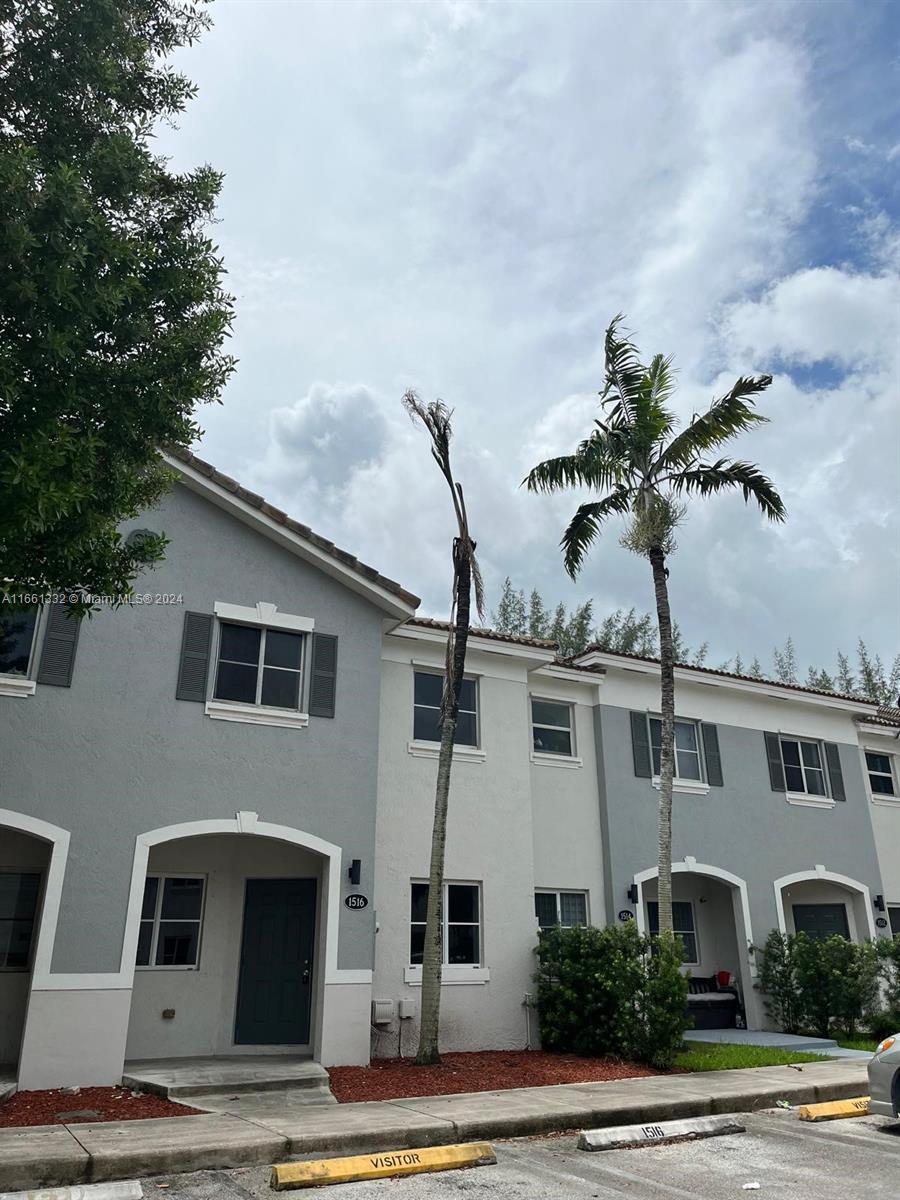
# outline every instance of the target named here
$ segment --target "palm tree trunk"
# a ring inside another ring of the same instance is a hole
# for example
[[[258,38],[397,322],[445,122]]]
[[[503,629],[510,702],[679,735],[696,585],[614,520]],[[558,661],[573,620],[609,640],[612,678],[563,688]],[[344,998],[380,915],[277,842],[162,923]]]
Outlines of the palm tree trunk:
[[[658,898],[659,930],[660,934],[673,932],[672,900],[672,798],[674,767],[674,721],[675,715],[674,650],[664,554],[660,548],[653,548],[649,554],[653,574],[660,643],[661,717],[661,737],[658,844]]]
[[[422,976],[420,1027],[416,1065],[431,1065],[439,1063],[439,1032],[443,947],[443,928],[442,917],[447,814],[454,741],[458,718],[460,695],[464,674],[467,641],[470,621],[471,561],[468,549],[458,537],[453,546],[455,582],[455,618],[453,632],[453,651],[444,686],[449,703],[444,704],[435,798]]]

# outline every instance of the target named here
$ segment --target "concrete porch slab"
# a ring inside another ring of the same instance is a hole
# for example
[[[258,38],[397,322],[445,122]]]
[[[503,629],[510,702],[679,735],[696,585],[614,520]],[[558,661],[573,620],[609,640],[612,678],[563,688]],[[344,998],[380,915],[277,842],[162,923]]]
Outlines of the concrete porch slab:
[[[0,1129],[0,1192],[73,1184],[81,1182],[86,1178],[89,1162],[89,1155],[67,1128],[57,1125]]]
[[[787,1034],[772,1031],[737,1029],[720,1029],[716,1030],[689,1030],[683,1035],[686,1042],[705,1044],[720,1044],[754,1046],[797,1052],[818,1053],[829,1057],[872,1058],[869,1052],[840,1048],[834,1040],[808,1036]]]
[[[211,1114],[164,1119],[151,1119],[119,1122],[85,1123],[72,1127],[82,1148],[89,1155],[88,1178],[90,1182],[209,1169],[229,1168],[275,1161],[287,1154],[288,1144],[286,1138],[272,1131],[228,1115]]]
[[[231,1114],[245,1119],[264,1123],[267,1117],[295,1114],[298,1121],[305,1120],[305,1112],[309,1107],[322,1106],[330,1107],[338,1104],[326,1081],[324,1086],[299,1088],[289,1087],[256,1091],[237,1091],[227,1090],[205,1093],[195,1096],[172,1097],[176,1102],[180,1102],[212,1112]]]
[[[240,1056],[170,1058],[125,1062],[123,1085],[175,1099],[225,1093],[231,1094],[287,1089],[325,1089],[325,1103],[331,1095],[328,1074],[324,1067],[305,1056],[248,1055]]]
[[[17,1077],[16,1070],[12,1067],[0,1066],[0,1103],[9,1098],[17,1092]]]

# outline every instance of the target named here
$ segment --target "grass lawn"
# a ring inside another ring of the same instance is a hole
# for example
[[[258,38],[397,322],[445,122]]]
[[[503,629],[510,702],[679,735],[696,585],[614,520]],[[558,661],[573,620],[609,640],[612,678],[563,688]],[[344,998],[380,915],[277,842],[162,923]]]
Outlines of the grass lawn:
[[[699,1072],[783,1065],[808,1062],[829,1061],[826,1056],[804,1052],[794,1052],[763,1047],[726,1044],[698,1044],[686,1049],[677,1056],[674,1065],[676,1070]]]
[[[845,1038],[835,1034],[835,1039],[839,1047],[850,1049],[867,1051],[874,1054],[879,1043],[872,1039],[859,1037],[852,1039]]]

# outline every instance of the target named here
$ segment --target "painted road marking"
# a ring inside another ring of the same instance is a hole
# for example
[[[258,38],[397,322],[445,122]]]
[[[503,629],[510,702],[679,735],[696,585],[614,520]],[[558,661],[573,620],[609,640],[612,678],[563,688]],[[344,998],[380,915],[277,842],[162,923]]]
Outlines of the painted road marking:
[[[799,1119],[806,1121],[821,1121],[867,1115],[869,1104],[869,1097],[860,1097],[853,1099],[805,1105],[799,1107]]]
[[[582,1131],[578,1143],[579,1150],[600,1151],[630,1146],[650,1145],[656,1142],[693,1139],[745,1132],[745,1127],[737,1122],[734,1116],[720,1116],[702,1117],[640,1125],[621,1126]]]
[[[270,1183],[273,1189],[281,1190],[440,1171],[458,1168],[496,1164],[496,1156],[490,1143],[477,1143],[394,1151],[366,1155],[273,1165]]]

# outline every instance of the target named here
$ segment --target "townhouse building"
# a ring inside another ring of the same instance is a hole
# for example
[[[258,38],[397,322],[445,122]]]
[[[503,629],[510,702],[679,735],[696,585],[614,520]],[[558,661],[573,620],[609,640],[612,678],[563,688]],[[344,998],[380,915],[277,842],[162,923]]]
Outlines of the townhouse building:
[[[127,1060],[301,1053],[329,1066],[415,1050],[446,625],[415,616],[418,598],[194,457],[172,460],[180,480],[163,503],[134,524],[169,536],[166,561],[139,581],[135,603],[72,622],[58,604],[0,619],[0,1072],[23,1088],[118,1082]],[[476,630],[470,641],[452,780],[446,862],[442,1042],[444,1049],[517,1048],[538,1042],[533,997],[534,949],[541,927],[635,920],[641,929],[655,929],[659,738],[658,663],[592,649],[563,663],[550,642]],[[673,863],[676,925],[694,976],[733,975],[747,1024],[765,1024],[755,949],[771,928],[872,937],[900,928],[900,711],[845,697],[688,667],[678,669]]]

